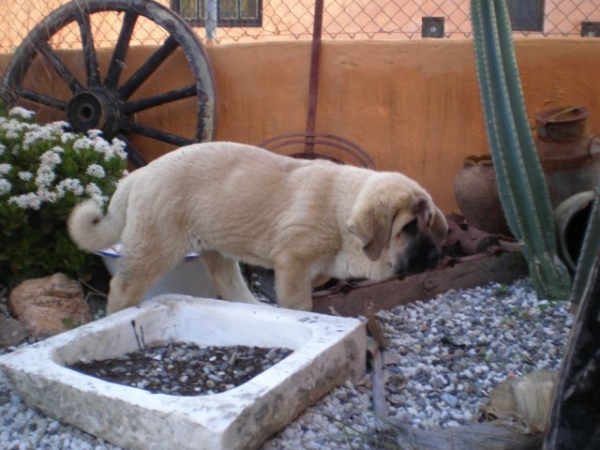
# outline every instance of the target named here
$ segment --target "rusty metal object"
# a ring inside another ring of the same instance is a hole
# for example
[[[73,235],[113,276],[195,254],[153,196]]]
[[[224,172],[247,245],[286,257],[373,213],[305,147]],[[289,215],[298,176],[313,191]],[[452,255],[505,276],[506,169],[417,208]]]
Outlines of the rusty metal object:
[[[555,208],[566,199],[580,192],[593,190],[600,180],[600,138],[590,133],[588,122],[588,110],[581,106],[566,106],[540,112],[535,116],[537,137],[536,144],[541,164],[544,170],[552,203]]]
[[[136,167],[146,164],[126,137],[136,134],[175,146],[179,146],[213,139],[215,123],[215,91],[212,70],[207,54],[195,31],[181,18],[168,8],[152,0],[76,0],[61,6],[46,17],[28,34],[11,59],[2,82],[2,97],[9,105],[22,104],[32,110],[49,109],[56,115],[64,117],[75,131],[85,132],[91,129],[100,129],[107,140],[117,137],[125,141],[130,159]],[[137,22],[142,17],[151,20],[164,29],[168,37],[136,72],[127,79],[120,79]],[[195,98],[197,119],[195,130],[190,130],[190,136],[177,135],[141,121],[143,115],[137,114],[149,109],[167,107],[176,101]],[[132,98],[139,88],[158,71],[168,58],[180,49],[183,53],[194,78],[193,84],[143,98]],[[103,80],[92,28],[97,15],[107,14],[114,20],[113,13],[120,13],[121,28]],[[73,28],[79,31],[82,55],[80,59],[85,75],[85,80],[78,79],[51,44],[64,30]],[[36,62],[43,64],[50,76],[49,83],[61,79],[71,97],[60,95],[57,86],[43,86],[38,71],[34,74],[29,71]],[[28,75],[37,77],[35,82],[27,83]]]
[[[333,135],[316,132],[316,123],[318,100],[318,92],[320,68],[321,43],[324,0],[316,0],[315,6],[309,77],[308,104],[306,126],[304,133],[290,133],[277,136],[267,139],[258,145],[269,150],[280,150],[284,147],[292,147],[290,156],[307,159],[325,159],[340,163],[345,163],[341,159],[322,152],[315,152],[315,146],[323,146],[333,148],[351,156],[361,166],[374,169],[375,165],[369,155],[357,145],[346,139]],[[302,149],[298,150],[301,143]]]
[[[375,283],[367,280],[351,281],[341,281],[313,293],[313,311],[322,313],[346,316],[354,316],[364,315],[366,311],[374,312],[419,300],[426,300],[451,289],[465,289],[490,282],[509,283],[528,274],[528,268],[519,243],[511,239],[503,239],[466,225],[461,216],[449,215],[447,219],[449,224],[449,234],[442,248],[443,257],[436,268],[417,274]]]
[[[500,245],[500,239],[498,235],[488,233],[469,225],[463,216],[452,214],[447,217],[449,227],[445,243],[444,244],[443,252],[446,256],[459,257],[472,255],[485,252],[491,247]]]
[[[279,135],[266,140],[259,146],[272,150],[277,150],[287,146],[291,151],[287,154],[294,157],[308,159],[325,159],[341,164],[345,162],[340,159],[322,152],[315,151],[315,147],[328,147],[340,150],[354,159],[357,164],[363,167],[374,169],[375,165],[373,161],[365,151],[355,144],[350,141],[340,137],[328,134],[312,132],[314,133],[299,134],[294,133]]]
[[[428,300],[451,289],[465,289],[491,282],[508,283],[527,275],[527,264],[521,252],[501,245],[492,251],[462,258],[449,259],[440,267],[420,274],[408,276],[402,279],[393,279],[377,283],[365,281],[343,284],[334,289],[316,292],[313,296],[313,311],[330,315],[334,310],[338,315],[356,317],[363,314],[366,305],[372,303],[375,311],[392,308],[419,300]]]

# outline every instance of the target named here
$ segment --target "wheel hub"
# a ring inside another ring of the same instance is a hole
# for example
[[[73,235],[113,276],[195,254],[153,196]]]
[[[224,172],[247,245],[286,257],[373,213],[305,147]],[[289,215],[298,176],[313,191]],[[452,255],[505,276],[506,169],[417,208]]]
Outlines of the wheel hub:
[[[66,116],[67,120],[74,130],[80,132],[86,132],[91,129],[100,129],[106,138],[112,138],[119,132],[120,126],[120,111],[119,104],[116,97],[105,91],[86,90],[75,94],[69,102],[66,111]]]

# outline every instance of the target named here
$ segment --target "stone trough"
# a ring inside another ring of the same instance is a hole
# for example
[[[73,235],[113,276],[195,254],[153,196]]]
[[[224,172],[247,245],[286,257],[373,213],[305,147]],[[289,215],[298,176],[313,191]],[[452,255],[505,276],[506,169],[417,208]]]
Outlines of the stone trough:
[[[344,380],[362,378],[366,368],[366,335],[364,323],[356,319],[282,309],[266,305],[252,305],[178,295],[165,295],[143,302],[141,307],[129,308],[100,320],[0,357],[0,367],[6,374],[12,387],[23,397],[29,406],[38,408],[44,413],[117,445],[130,449],[162,449],[166,448],[228,450],[257,448],[270,436],[286,426],[303,410]],[[112,383],[77,372],[65,366],[80,360],[108,359],[139,350],[140,338],[146,345],[167,341],[182,341],[208,346],[237,345],[290,348],[294,353],[242,385],[222,393],[187,397],[150,393],[144,390]]]

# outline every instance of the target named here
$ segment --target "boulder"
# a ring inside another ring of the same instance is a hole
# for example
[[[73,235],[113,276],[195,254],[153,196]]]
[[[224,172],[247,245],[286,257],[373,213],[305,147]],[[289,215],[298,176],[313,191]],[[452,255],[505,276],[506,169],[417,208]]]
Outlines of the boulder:
[[[70,279],[60,272],[48,277],[28,280],[15,287],[10,293],[8,301],[10,307],[16,316],[25,326],[30,334],[35,337],[42,338],[63,332],[89,322],[93,319],[93,314],[85,301],[82,287],[80,283]]]

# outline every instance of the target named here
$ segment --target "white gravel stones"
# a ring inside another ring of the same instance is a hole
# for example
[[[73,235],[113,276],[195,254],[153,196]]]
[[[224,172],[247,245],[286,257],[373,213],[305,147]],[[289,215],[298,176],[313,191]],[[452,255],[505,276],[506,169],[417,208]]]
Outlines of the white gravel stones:
[[[385,358],[387,376],[386,395],[389,406],[389,421],[407,423],[423,429],[458,426],[473,421],[478,415],[479,406],[487,401],[489,391],[510,375],[518,376],[539,369],[558,369],[573,319],[566,302],[552,302],[537,298],[528,280],[521,280],[509,286],[491,284],[473,289],[447,292],[427,302],[420,302],[377,313],[384,325],[388,342]],[[263,450],[332,449],[373,449],[386,437],[376,431],[377,422],[372,412],[370,378],[360,385],[349,382],[331,392],[263,446]],[[117,450],[118,448],[38,414],[27,408],[19,398],[7,388],[0,377],[0,449],[15,449],[23,448]]]

